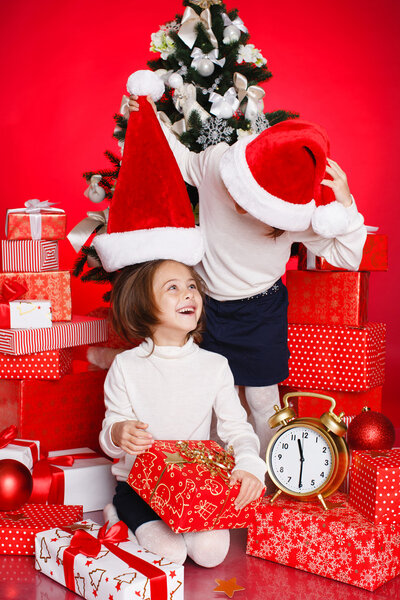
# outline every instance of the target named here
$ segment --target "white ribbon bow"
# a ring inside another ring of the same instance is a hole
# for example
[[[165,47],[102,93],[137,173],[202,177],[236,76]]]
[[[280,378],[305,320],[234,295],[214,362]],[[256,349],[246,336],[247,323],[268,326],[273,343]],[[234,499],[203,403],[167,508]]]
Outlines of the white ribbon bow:
[[[89,186],[84,192],[84,196],[88,198],[94,202],[101,202],[105,197],[105,191],[103,187],[99,186],[99,184],[102,178],[101,174],[96,174],[91,177]]]
[[[233,116],[239,106],[240,103],[236,95],[236,91],[234,87],[232,87],[227,90],[223,96],[215,92],[212,92],[209,97],[209,99],[212,104],[210,111],[214,116],[225,118],[229,118]],[[228,115],[229,111],[231,114]]]
[[[231,26],[232,25],[236,27],[241,31],[247,34],[248,30],[245,26],[241,18],[237,16],[233,21],[232,21],[226,13],[223,13],[222,16],[223,22],[225,27]]]
[[[87,212],[87,217],[78,223],[69,233],[67,237],[76,252],[79,252],[82,247],[93,232],[101,223],[102,225],[101,229],[96,233],[99,235],[106,232],[108,219],[109,209],[107,208],[102,211],[91,211]]]
[[[221,68],[225,65],[226,58],[218,59],[218,50],[216,49],[212,50],[210,53],[204,54],[200,48],[196,47],[191,51],[191,56],[193,59],[191,65],[193,68],[197,68],[197,66],[202,59],[209,59],[213,63],[219,65]]]
[[[55,204],[47,200],[43,201],[36,199],[30,199],[23,204],[25,208],[13,209],[7,210],[5,224],[5,231],[7,237],[8,227],[8,215],[11,213],[25,213],[29,214],[31,234],[33,240],[40,240],[42,232],[42,218],[41,211],[44,210],[55,213],[64,213],[64,209],[51,208]]]
[[[211,14],[209,9],[203,10],[199,16],[191,7],[187,7],[183,15],[180,28],[178,32],[178,35],[187,46],[191,48],[193,47],[197,37],[197,26],[200,22],[204,26],[209,37],[211,44],[216,48],[218,48],[218,42],[212,30],[212,23]]]
[[[235,72],[233,77],[234,85],[237,91],[240,104],[246,99],[245,118],[253,121],[257,115],[262,112],[264,108],[263,103],[263,98],[266,92],[261,87],[254,85],[248,87],[247,77],[237,72]]]
[[[184,83],[183,85],[175,89],[173,99],[174,104],[179,113],[183,113],[185,119],[186,125],[188,125],[189,115],[195,109],[198,113],[202,122],[206,121],[210,116],[208,112],[196,101],[196,87],[192,84],[188,84]]]
[[[161,122],[165,124],[179,139],[180,135],[186,131],[186,122],[184,118],[181,119],[173,124],[170,119],[165,112],[161,111],[157,113]]]

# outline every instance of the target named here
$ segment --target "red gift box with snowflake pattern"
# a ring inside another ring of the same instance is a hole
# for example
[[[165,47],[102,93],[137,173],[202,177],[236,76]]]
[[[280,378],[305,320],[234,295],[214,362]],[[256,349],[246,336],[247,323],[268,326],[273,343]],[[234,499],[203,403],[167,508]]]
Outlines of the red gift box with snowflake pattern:
[[[128,478],[128,483],[176,533],[221,529],[246,528],[254,517],[255,508],[259,504],[261,497],[239,511],[235,510],[234,503],[240,489],[238,484],[231,488],[228,484],[230,473],[234,465],[233,459],[229,468],[218,468],[222,456],[230,456],[215,442],[207,440],[182,442],[188,446],[190,452],[199,448],[199,458],[187,460],[188,452],[182,451],[181,442],[173,441],[156,441],[150,449],[137,457]]]
[[[265,497],[257,509],[255,520],[249,527],[246,553],[252,555],[372,591],[400,574],[400,526],[393,524],[374,525],[349,504],[345,494],[336,494],[329,499],[330,510],[325,511],[319,502],[300,502],[280,496],[273,505]]]
[[[288,344],[291,355],[289,361],[289,377],[281,384],[304,388],[346,391],[362,391],[382,385],[384,381],[386,342],[386,324],[369,322],[362,328],[354,328],[342,326],[288,324]]]
[[[286,284],[289,296],[288,319],[289,323],[315,324],[322,325],[342,325],[352,327],[362,327],[367,323],[369,279],[369,272],[328,272],[289,270],[286,275]]]
[[[369,451],[353,450],[350,477],[350,491],[349,502],[353,506],[370,521],[375,524],[386,523],[400,523],[400,447],[385,451]]]
[[[25,504],[20,509],[12,511],[4,511],[0,512],[0,554],[8,554],[31,555],[35,555],[35,537],[37,533],[41,532],[53,527],[61,527],[71,525],[82,518],[83,512],[82,506],[78,505],[55,505],[33,504]]]

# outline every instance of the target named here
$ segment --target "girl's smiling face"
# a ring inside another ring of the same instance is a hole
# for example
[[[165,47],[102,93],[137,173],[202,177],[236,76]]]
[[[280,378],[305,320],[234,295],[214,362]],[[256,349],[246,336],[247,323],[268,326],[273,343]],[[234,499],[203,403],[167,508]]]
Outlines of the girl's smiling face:
[[[173,261],[165,261],[158,268],[153,277],[153,292],[158,311],[159,324],[154,327],[153,337],[156,345],[176,345],[181,346],[186,343],[188,334],[195,329],[202,312],[202,299],[196,283],[189,268],[184,264]]]

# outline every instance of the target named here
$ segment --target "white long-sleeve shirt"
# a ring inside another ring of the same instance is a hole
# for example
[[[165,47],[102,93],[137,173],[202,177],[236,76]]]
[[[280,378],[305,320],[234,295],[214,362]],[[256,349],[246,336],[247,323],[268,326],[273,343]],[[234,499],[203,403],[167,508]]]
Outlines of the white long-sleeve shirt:
[[[328,262],[336,266],[352,270],[357,270],[362,257],[362,252],[366,237],[366,230],[363,217],[358,211],[354,202],[347,208],[349,220],[348,232],[333,239],[322,238],[310,228],[303,232],[286,232],[276,239],[267,236],[269,227],[248,214],[238,214],[223,183],[220,173],[220,160],[229,147],[225,142],[212,146],[197,154],[192,152],[177,139],[166,126],[162,125],[166,137],[186,182],[198,188],[200,225],[205,242],[205,256],[196,269],[205,281],[209,295],[219,301],[235,300],[252,296],[269,289],[285,272],[286,264],[290,257],[291,246],[293,242],[301,242],[316,255],[324,257]]]
[[[114,423],[127,420],[139,420],[149,425],[148,430],[155,440],[209,440],[212,411],[217,415],[217,434],[225,444],[233,446],[235,457],[235,468],[250,472],[264,482],[266,463],[259,456],[259,441],[250,424],[234,387],[233,377],[227,361],[223,356],[201,349],[191,338],[183,347],[163,346],[153,346],[152,340],[146,339],[140,346],[117,355],[109,370],[104,386],[106,411],[100,436],[100,444],[106,455],[120,460],[111,468],[118,480],[126,480],[134,461],[135,457],[126,453],[114,444],[111,437],[111,429]]]

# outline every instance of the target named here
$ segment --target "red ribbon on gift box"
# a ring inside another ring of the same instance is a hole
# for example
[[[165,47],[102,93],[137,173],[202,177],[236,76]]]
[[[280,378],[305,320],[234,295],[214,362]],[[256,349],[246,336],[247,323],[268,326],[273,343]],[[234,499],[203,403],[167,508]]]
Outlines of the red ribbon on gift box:
[[[14,445],[26,447],[30,448],[32,456],[33,463],[37,462],[39,457],[38,454],[38,448],[36,443],[32,441],[28,440],[16,440],[17,432],[17,428],[15,425],[11,425],[0,432],[0,449],[7,447],[10,443]]]
[[[119,558],[129,566],[149,578],[150,582],[150,597],[159,600],[168,600],[167,580],[166,573],[154,565],[119,548],[116,544],[121,542],[128,541],[128,528],[126,524],[120,521],[106,531],[107,523],[99,529],[97,538],[93,536],[83,529],[78,529],[74,532],[69,547],[65,549],[63,556],[63,564],[66,587],[75,593],[74,559],[76,555],[80,553],[88,557],[96,558],[100,552],[102,544],[112,553]],[[71,532],[66,527],[65,531]]]
[[[32,504],[64,504],[65,485],[64,470],[58,467],[63,466],[71,467],[76,460],[99,458],[99,454],[93,452],[89,453],[77,453],[73,454],[48,457],[46,453],[42,454],[41,460],[34,465],[33,470],[33,490],[29,502]]]
[[[10,328],[10,307],[9,305],[10,301],[16,300],[26,293],[29,290],[25,283],[21,283],[15,280],[8,279],[4,281],[2,289],[2,295],[0,299],[0,328]]]

